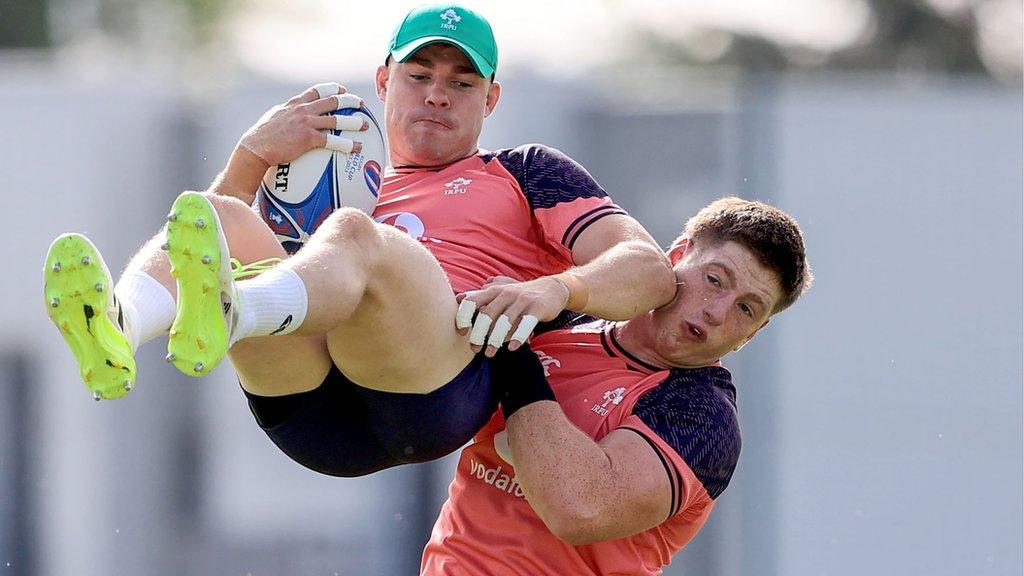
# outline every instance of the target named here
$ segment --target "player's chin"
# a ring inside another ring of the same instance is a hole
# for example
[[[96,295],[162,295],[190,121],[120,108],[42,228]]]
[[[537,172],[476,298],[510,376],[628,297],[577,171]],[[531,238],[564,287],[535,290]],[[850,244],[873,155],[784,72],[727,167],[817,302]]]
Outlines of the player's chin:
[[[667,355],[673,365],[685,368],[698,368],[712,365],[718,361],[728,350],[722,351],[717,347],[698,344],[696,345],[692,342],[687,341],[676,348],[673,352]]]
[[[443,139],[434,138],[412,139],[410,148],[411,156],[417,165],[424,166],[435,166],[449,163],[460,159],[463,155],[458,151],[458,147],[452,145]]]

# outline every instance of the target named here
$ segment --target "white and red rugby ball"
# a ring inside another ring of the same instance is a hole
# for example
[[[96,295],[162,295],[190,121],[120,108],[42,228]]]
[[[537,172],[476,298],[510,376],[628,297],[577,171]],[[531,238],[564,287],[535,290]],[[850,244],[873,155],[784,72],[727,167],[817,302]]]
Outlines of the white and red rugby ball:
[[[292,162],[271,167],[264,177],[257,194],[256,203],[262,217],[288,252],[293,254],[301,248],[317,228],[335,209],[344,206],[357,208],[369,214],[374,210],[387,159],[387,150],[381,126],[367,108],[336,110],[334,114],[361,117],[368,121],[369,129],[361,132],[331,131],[334,135],[350,137],[362,144],[360,153],[341,153],[322,148],[311,150]]]

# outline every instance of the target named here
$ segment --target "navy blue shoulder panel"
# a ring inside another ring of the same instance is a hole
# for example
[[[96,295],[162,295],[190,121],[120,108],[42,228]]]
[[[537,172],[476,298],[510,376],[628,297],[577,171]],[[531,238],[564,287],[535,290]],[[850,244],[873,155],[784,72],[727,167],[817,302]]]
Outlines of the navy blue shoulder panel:
[[[498,150],[484,157],[485,161],[495,158],[516,178],[532,209],[549,208],[563,202],[569,202],[577,198],[596,197],[606,197],[607,193],[582,166],[560,151],[540,144],[527,144],[515,148]]]
[[[717,498],[727,487],[738,461],[741,445],[741,440],[736,407],[736,394],[729,371],[719,366],[696,369],[673,369],[663,383],[644,394],[638,401],[632,412],[680,455],[703,485],[712,499]]]

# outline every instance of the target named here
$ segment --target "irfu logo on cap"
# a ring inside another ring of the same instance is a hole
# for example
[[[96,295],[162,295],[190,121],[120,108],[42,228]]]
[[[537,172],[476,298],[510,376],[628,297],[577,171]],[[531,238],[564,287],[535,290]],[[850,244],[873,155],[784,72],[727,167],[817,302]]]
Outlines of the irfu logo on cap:
[[[458,30],[456,25],[462,19],[453,9],[449,9],[441,14],[440,18],[445,22],[441,24],[441,29]]]

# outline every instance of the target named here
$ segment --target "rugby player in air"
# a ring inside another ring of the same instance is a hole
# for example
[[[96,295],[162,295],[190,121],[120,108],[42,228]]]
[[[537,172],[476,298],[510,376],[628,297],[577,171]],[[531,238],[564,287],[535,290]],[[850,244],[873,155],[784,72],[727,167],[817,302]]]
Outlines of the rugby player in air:
[[[666,303],[675,292],[671,265],[648,233],[616,204],[581,166],[556,149],[535,144],[490,151],[477,145],[483,123],[499,103],[501,87],[495,79],[497,47],[488,21],[459,4],[416,7],[397,27],[375,79],[376,94],[383,102],[390,164],[385,173],[374,218],[352,208],[335,210],[294,256],[288,256],[250,203],[265,172],[318,146],[351,151],[358,144],[324,134],[338,126],[332,112],[340,106],[359,106],[340,84],[319,85],[270,110],[240,138],[224,169],[206,193],[183,193],[172,206],[167,225],[133,257],[115,286],[97,248],[82,235],[65,235],[53,242],[44,267],[47,309],[75,355],[82,378],[97,399],[122,397],[136,384],[135,351],[143,342],[168,334],[168,360],[186,374],[202,377],[229,356],[258,423],[283,451],[303,465],[326,474],[355,477],[398,464],[436,459],[461,447],[491,418],[499,402],[489,358],[509,339],[511,349],[524,343],[538,321],[552,320],[565,309],[611,320],[624,320]],[[444,195],[446,185],[457,181],[464,193]],[[516,283],[483,285],[496,276],[513,278]],[[384,223],[402,214],[405,230]],[[469,292],[459,306],[455,294]]]

